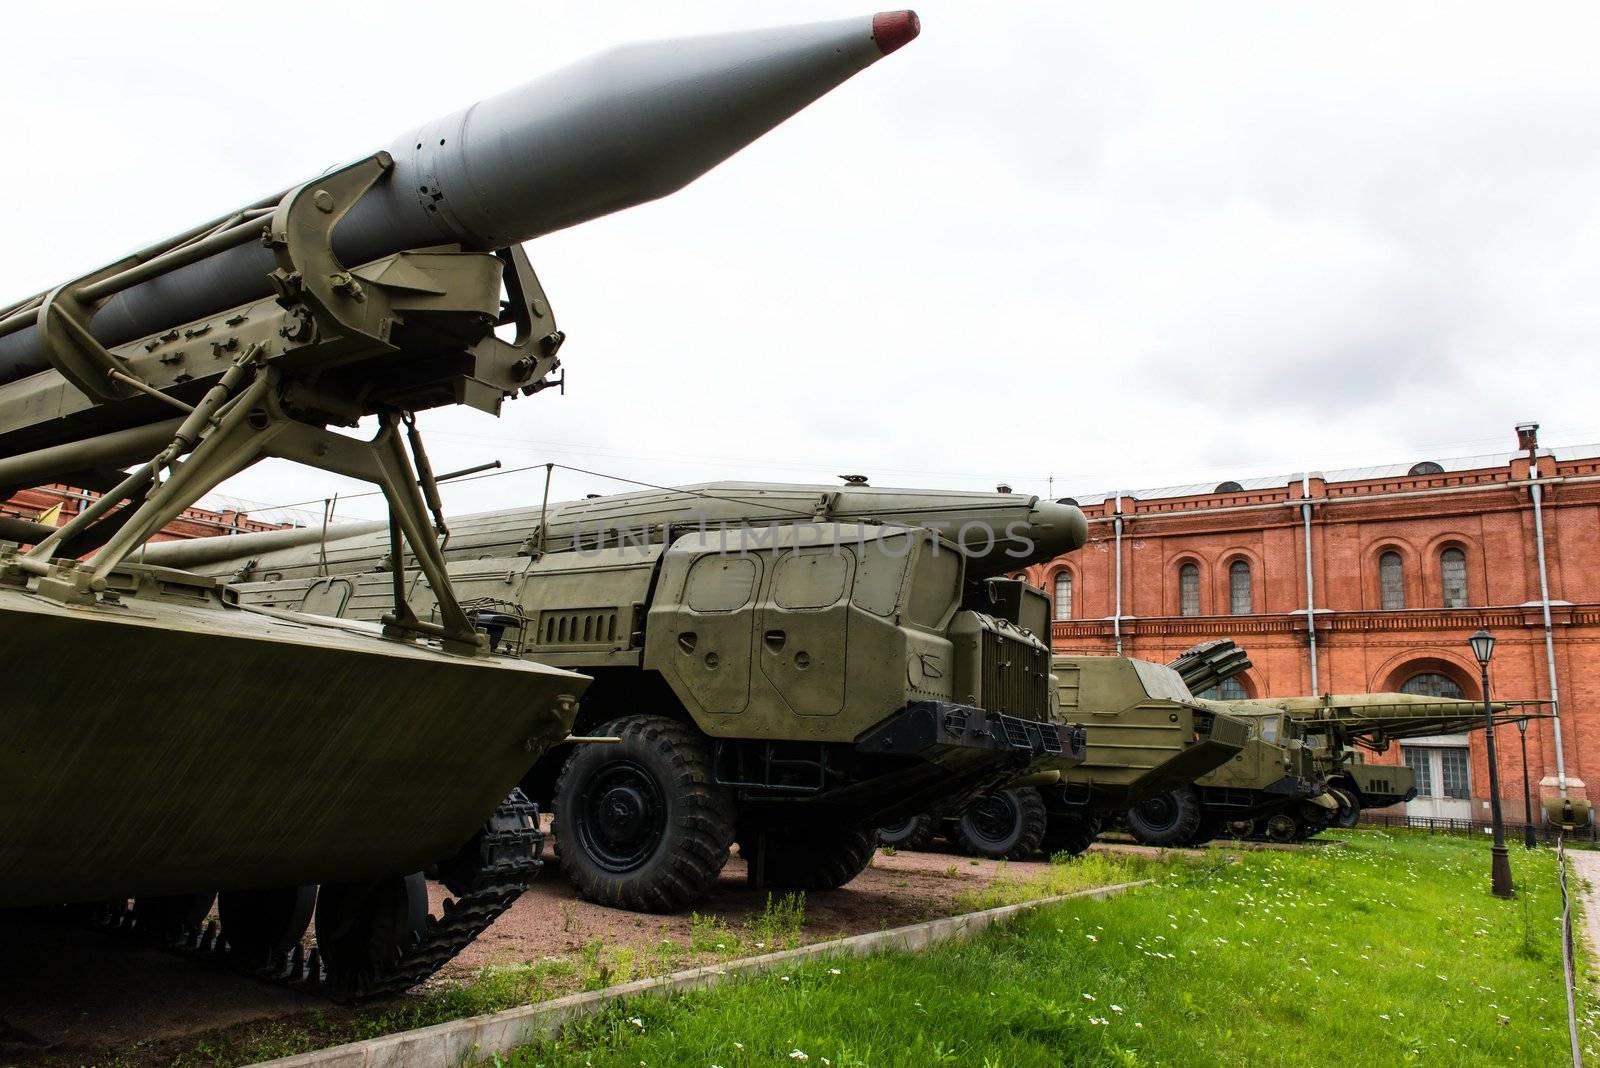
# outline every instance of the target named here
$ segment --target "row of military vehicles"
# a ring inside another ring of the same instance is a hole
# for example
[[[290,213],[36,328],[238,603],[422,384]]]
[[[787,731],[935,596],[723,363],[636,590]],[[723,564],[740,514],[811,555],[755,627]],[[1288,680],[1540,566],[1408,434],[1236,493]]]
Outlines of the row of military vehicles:
[[[1203,649],[1171,666],[1110,657],[1051,657],[1048,598],[1009,574],[1082,545],[1087,524],[1075,506],[1023,496],[724,483],[446,519],[416,413],[461,404],[489,413],[556,384],[564,336],[521,243],[673,192],[918,34],[916,15],[892,11],[867,18],[617,49],[406,132],[387,147],[0,309],[0,494],[57,482],[99,491],[62,526],[0,516],[0,644],[8,690],[0,730],[0,908],[67,913],[344,999],[404,990],[432,973],[510,906],[541,866],[541,805],[552,809],[559,864],[587,898],[636,910],[680,910],[705,895],[736,847],[757,886],[840,887],[868,865],[882,827],[913,836],[949,827],[994,855],[1084,848],[1112,820],[1149,840],[1190,841],[1231,828],[1300,836],[1404,791],[1347,762],[1351,703],[1216,702],[1191,690],[1240,663],[1234,649]],[[224,479],[269,458],[373,483],[385,497],[388,520],[177,543],[151,539]],[[446,889],[445,908],[430,913],[427,880]]]

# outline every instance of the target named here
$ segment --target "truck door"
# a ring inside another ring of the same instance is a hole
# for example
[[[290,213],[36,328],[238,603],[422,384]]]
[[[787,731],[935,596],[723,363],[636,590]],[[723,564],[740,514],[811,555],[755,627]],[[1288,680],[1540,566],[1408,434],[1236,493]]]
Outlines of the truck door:
[[[855,554],[841,546],[821,546],[782,552],[776,560],[767,596],[762,600],[758,654],[763,675],[794,714],[805,716],[831,716],[840,712],[844,703],[849,602],[855,567]]]
[[[647,643],[650,661],[678,682],[679,696],[703,715],[743,713],[749,704],[753,634],[756,621],[756,597],[761,585],[763,561],[759,554],[733,555],[713,551],[697,554],[684,574],[681,596],[670,590],[657,590],[657,606],[651,609]],[[663,575],[663,583],[671,583],[670,571]]]

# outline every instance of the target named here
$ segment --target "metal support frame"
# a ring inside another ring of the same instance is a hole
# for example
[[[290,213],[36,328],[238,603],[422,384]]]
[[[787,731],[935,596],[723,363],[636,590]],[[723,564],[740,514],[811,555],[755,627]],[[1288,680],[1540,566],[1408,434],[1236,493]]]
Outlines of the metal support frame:
[[[487,646],[453,593],[439,538],[448,536],[437,485],[411,411],[392,403],[359,401],[380,420],[377,434],[368,442],[326,430],[329,415],[290,406],[319,398],[317,375],[352,360],[395,352],[390,332],[405,319],[390,299],[390,280],[347,271],[332,251],[332,233],[339,220],[393,165],[384,152],[291,190],[273,205],[257,205],[60,287],[7,318],[36,314],[52,360],[63,376],[98,403],[113,403],[135,394],[152,394],[186,412],[174,431],[129,437],[130,449],[116,460],[147,458],[113,490],[3,568],[12,577],[39,576],[39,593],[75,603],[90,602],[107,589],[107,576],[160,529],[231,475],[266,457],[280,457],[378,485],[388,504],[395,571],[395,609],[383,619],[385,635],[397,639],[432,638],[454,653],[477,655]],[[284,351],[268,354],[261,343],[250,344],[192,408],[139,377],[125,358],[108,351],[89,334],[86,322],[98,304],[124,288],[262,234],[265,221],[265,239],[279,265],[271,275],[285,317],[309,324],[309,331],[283,330]],[[532,388],[558,364],[559,331],[536,336],[535,321],[550,315],[537,281],[519,248],[500,252],[502,280],[513,300],[499,320],[517,325],[517,339],[508,343],[488,335],[470,351],[493,366],[494,377],[464,388]],[[406,601],[404,541],[437,598],[439,623],[420,620]],[[83,544],[91,529],[115,531],[89,563],[53,559],[63,548]],[[419,283],[414,273],[391,284],[414,293]]]

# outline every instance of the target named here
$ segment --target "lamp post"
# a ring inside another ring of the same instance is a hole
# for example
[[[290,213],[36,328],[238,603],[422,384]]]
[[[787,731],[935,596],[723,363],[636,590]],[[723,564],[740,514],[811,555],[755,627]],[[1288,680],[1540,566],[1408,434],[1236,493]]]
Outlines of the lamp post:
[[[1486,629],[1480,629],[1467,641],[1480,665],[1488,759],[1493,836],[1492,859],[1492,892],[1496,897],[1509,898],[1514,897],[1514,889],[1507,851],[1504,840],[1493,715],[1489,693],[1489,679],[1488,668],[1496,640]]]
[[[1525,806],[1524,846],[1530,850],[1536,848],[1536,839],[1532,816],[1527,753],[1527,737],[1528,721],[1526,717],[1517,720],[1521,743]]]

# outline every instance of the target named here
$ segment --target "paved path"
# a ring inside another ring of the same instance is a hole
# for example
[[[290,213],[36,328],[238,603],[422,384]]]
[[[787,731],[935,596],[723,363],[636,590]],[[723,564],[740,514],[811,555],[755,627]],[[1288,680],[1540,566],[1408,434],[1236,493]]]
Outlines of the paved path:
[[[1578,882],[1574,886],[1569,877],[1569,890],[1577,900],[1582,901],[1582,919],[1575,932],[1587,942],[1590,951],[1588,960],[1595,962],[1600,951],[1600,851],[1570,849],[1565,852],[1569,863],[1569,875],[1576,875]]]

